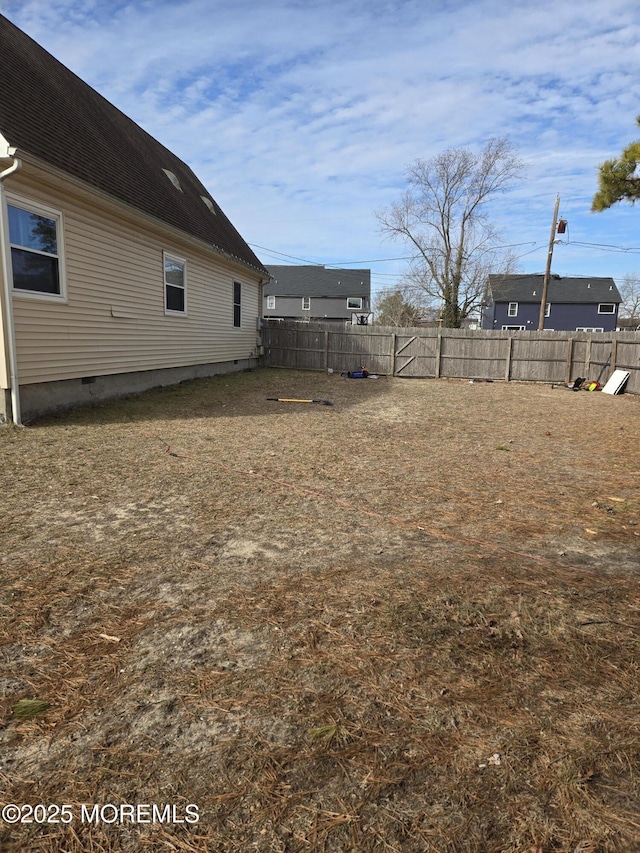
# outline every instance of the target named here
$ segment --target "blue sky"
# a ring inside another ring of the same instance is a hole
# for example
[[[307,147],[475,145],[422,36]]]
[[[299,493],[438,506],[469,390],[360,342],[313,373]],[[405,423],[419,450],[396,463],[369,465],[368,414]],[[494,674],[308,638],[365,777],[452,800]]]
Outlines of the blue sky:
[[[493,204],[489,213],[505,244],[519,244],[523,272],[544,272],[555,197],[560,194],[560,215],[569,221],[567,240],[554,248],[553,272],[563,275],[611,275],[620,283],[626,273],[640,273],[640,210],[623,203],[602,214],[590,214],[598,164],[640,136],[634,117],[640,113],[640,8],[635,0],[298,0],[136,0],[0,0],[1,12],[191,166],[265,264],[301,261],[371,267],[374,289],[393,285],[405,268],[404,256],[404,246],[382,239],[374,212],[396,200],[404,189],[404,168],[418,157],[427,159],[450,147],[480,149],[490,137],[509,136],[526,168],[523,182]]]

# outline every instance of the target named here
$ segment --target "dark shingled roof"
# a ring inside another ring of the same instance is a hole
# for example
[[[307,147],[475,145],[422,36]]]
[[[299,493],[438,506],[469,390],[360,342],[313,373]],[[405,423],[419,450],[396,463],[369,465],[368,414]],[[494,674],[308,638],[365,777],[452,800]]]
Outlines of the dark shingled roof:
[[[0,78],[3,82],[0,98],[0,131],[10,145],[18,148],[18,155],[29,153],[98,189],[226,253],[264,273],[264,267],[212,198],[213,214],[201,198],[211,196],[189,167],[0,14]],[[182,190],[177,189],[162,169],[175,173]]]
[[[549,282],[547,301],[555,304],[621,303],[621,297],[613,279],[609,277],[563,277],[552,275]],[[541,303],[544,275],[513,274],[511,275],[489,275],[489,286],[494,302]]]
[[[367,269],[328,269],[321,265],[295,266],[276,265],[269,266],[268,270],[273,279],[264,286],[264,295],[315,297],[370,297],[370,286],[371,271]]]

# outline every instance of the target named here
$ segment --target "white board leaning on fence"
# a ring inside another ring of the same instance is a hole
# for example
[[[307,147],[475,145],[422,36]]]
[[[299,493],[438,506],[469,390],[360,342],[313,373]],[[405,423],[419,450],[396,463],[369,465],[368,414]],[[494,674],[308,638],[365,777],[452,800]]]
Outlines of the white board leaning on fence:
[[[602,389],[603,393],[614,395],[621,393],[630,375],[629,371],[617,369],[613,373]]]

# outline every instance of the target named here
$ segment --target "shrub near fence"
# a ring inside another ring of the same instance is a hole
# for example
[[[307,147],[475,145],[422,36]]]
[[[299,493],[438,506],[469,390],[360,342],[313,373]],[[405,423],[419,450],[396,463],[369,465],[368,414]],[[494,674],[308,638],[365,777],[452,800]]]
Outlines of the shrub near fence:
[[[332,327],[314,323],[265,321],[262,332],[266,366],[314,370],[353,371],[364,365],[373,373],[404,377],[484,379],[563,383],[572,381],[579,376],[605,383],[615,368],[627,370],[631,373],[625,390],[640,395],[640,332],[587,333],[550,331],[532,332],[365,326]]]

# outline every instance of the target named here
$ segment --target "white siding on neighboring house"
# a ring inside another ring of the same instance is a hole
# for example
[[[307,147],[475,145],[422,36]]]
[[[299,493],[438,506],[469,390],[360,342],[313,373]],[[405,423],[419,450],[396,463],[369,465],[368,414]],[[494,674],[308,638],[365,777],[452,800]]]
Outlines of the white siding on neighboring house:
[[[62,212],[66,281],[66,301],[52,301],[14,293],[13,301],[20,384],[223,362],[250,358],[256,351],[256,319],[259,315],[259,273],[221,257],[165,226],[75,187],[65,188],[54,181],[45,182],[42,175],[18,173],[7,180],[6,191]],[[186,315],[165,314],[163,252],[186,260]],[[242,285],[241,328],[234,328],[234,280]],[[0,363],[0,381],[7,387],[6,369]]]

